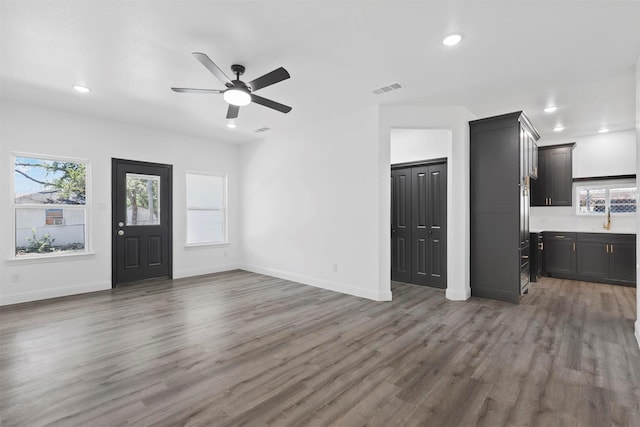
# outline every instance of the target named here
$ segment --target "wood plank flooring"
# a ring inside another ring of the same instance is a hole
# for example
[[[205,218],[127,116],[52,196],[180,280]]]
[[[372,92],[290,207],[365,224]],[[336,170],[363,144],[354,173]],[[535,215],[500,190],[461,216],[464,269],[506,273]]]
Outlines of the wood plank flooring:
[[[465,302],[446,301],[442,290],[394,282],[393,301],[379,303],[242,271],[236,271],[196,278],[132,286],[109,291],[5,307],[0,310],[0,410],[2,426],[203,425],[228,426],[504,426],[640,426],[640,352],[633,333],[636,289],[632,288],[544,278],[532,287],[520,306],[475,298]]]

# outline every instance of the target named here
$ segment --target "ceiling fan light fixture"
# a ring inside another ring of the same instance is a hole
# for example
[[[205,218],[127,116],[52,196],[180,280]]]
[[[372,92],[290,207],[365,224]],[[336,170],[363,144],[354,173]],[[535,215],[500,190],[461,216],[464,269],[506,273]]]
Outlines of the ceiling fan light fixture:
[[[248,91],[241,88],[230,88],[225,91],[223,96],[225,101],[231,105],[240,106],[244,106],[248,105],[251,101],[251,96]]]

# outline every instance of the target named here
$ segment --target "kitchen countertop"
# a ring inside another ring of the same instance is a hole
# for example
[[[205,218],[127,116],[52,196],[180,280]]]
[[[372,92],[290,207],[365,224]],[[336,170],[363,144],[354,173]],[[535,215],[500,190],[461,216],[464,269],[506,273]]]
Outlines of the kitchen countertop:
[[[551,228],[549,229],[530,229],[530,233],[555,232],[562,232],[569,233],[567,232],[578,233],[592,233],[615,234],[636,234],[636,230],[614,229],[609,230],[602,228],[598,229],[576,228],[565,228],[561,229]]]

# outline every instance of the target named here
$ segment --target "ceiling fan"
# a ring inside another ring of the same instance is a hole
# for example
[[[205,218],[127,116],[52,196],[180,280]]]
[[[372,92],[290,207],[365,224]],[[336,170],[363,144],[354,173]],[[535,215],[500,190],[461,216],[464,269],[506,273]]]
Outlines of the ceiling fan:
[[[285,113],[291,112],[292,107],[271,100],[254,94],[255,91],[290,78],[289,73],[282,67],[270,72],[247,83],[240,80],[240,76],[244,73],[245,67],[241,65],[235,64],[231,66],[231,70],[235,73],[236,77],[233,81],[204,53],[194,52],[193,54],[199,62],[200,62],[228,88],[223,90],[211,89],[181,88],[171,87],[173,91],[182,93],[217,94],[222,93],[225,101],[230,104],[226,116],[227,119],[234,119],[238,117],[239,107],[247,105],[252,102]]]

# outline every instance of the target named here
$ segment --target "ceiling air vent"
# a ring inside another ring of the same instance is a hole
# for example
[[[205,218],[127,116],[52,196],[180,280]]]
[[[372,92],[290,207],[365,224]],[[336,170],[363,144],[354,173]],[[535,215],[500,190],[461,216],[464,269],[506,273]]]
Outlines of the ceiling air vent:
[[[259,128],[254,131],[254,132],[258,133],[262,133],[270,130],[272,128],[265,127],[261,127],[263,128]]]
[[[378,95],[396,90],[397,90],[403,87],[400,83],[395,83],[373,90],[374,94]]]

